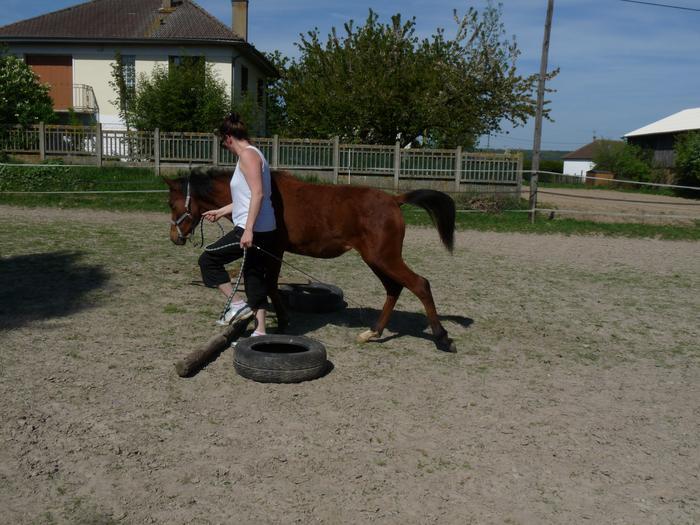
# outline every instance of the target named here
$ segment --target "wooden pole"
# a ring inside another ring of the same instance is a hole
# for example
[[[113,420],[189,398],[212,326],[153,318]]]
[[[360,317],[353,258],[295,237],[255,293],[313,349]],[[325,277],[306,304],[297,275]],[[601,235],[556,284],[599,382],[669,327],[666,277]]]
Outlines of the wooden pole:
[[[530,219],[531,223],[535,222],[536,209],[537,205],[537,195],[538,175],[540,159],[542,122],[546,74],[547,74],[548,53],[554,4],[554,0],[548,0],[541,59],[537,98],[537,105],[534,136],[533,147],[529,202],[530,206]]]
[[[176,373],[181,377],[191,377],[218,357],[232,342],[241,336],[252,320],[251,318],[240,321],[235,322],[227,327],[223,332],[210,338],[207,342],[201,345],[183,359],[179,361],[175,364]]]

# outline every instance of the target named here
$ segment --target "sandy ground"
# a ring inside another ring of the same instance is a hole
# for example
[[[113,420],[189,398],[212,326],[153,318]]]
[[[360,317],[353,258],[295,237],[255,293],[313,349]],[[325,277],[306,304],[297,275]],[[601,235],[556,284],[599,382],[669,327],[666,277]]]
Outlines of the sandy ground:
[[[235,375],[230,350],[192,379],[180,379],[172,364],[217,330],[212,323],[223,304],[213,291],[201,286],[196,265],[198,250],[173,246],[167,239],[167,217],[160,214],[123,214],[87,211],[27,210],[0,206],[0,300],[2,355],[0,366],[0,523],[521,523],[634,523],[679,524],[700,522],[700,271],[700,243],[647,240],[460,232],[454,256],[444,252],[433,229],[410,228],[403,249],[409,266],[429,278],[443,322],[458,344],[458,354],[442,354],[432,345],[420,303],[405,291],[382,342],[356,345],[353,338],[374,320],[383,301],[382,287],[354,253],[327,262],[288,256],[289,261],[323,280],[342,287],[350,304],[343,311],[328,315],[294,314],[291,331],[324,341],[334,368],[325,378],[297,385],[258,384]],[[283,277],[289,281],[304,279],[287,267]]]
[[[554,207],[558,209],[556,216],[571,217],[583,220],[591,220],[611,222],[635,222],[665,224],[690,224],[700,219],[700,200],[676,197],[625,192],[610,190],[600,190],[552,188],[541,188],[538,194],[538,207],[543,208]],[[523,187],[523,197],[529,196],[529,187]]]

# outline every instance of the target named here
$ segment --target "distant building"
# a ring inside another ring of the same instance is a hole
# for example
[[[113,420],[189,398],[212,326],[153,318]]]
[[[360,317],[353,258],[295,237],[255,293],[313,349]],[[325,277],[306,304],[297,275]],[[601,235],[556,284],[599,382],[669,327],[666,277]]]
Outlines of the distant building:
[[[611,141],[602,139],[598,139],[582,147],[563,156],[562,158],[564,162],[563,169],[563,174],[573,175],[585,180],[587,173],[595,168],[595,164],[593,160],[596,148],[601,142],[622,142],[620,141]]]
[[[122,128],[117,108],[112,102],[118,96],[110,85],[111,67],[117,52],[121,53],[127,85],[134,86],[139,73],[149,74],[156,65],[171,67],[186,59],[202,60],[211,65],[215,73],[226,84],[232,101],[238,101],[245,95],[252,96],[265,113],[265,79],[279,75],[272,63],[248,41],[248,0],[231,0],[233,27],[228,27],[191,0],[94,0],[1,27],[0,42],[8,46],[9,52],[23,58],[38,75],[41,81],[51,85],[50,94],[57,112],[74,111],[83,122],[100,122],[107,128]]]
[[[676,113],[638,129],[624,135],[628,143],[654,150],[654,162],[658,167],[671,168],[675,165],[674,145],[678,136],[686,132],[700,130],[700,108],[691,108]]]

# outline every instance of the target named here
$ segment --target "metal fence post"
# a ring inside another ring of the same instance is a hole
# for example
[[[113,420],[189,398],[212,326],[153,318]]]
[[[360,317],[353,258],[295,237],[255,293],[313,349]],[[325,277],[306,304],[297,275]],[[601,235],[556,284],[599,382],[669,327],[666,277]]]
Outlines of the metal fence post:
[[[40,160],[44,160],[46,159],[45,126],[45,122],[39,122],[39,148]]]
[[[273,169],[279,169],[279,137],[276,133],[273,137],[272,152],[272,165],[271,165]]]
[[[340,155],[339,140],[339,136],[335,136],[333,139],[333,183],[337,185],[338,183],[340,164]]]
[[[156,176],[160,176],[160,133],[159,128],[155,128],[154,133],[154,158],[155,172]]]
[[[394,190],[397,191],[399,190],[399,184],[401,164],[401,153],[400,142],[396,141],[394,149]]]
[[[220,146],[218,138],[216,134],[212,134],[212,161],[214,166],[218,166],[220,159]]]
[[[455,192],[459,192],[461,183],[461,175],[462,153],[462,147],[458,146],[456,150],[455,161]]]
[[[102,135],[102,127],[101,123],[97,122],[96,125],[95,138],[96,142],[95,144],[96,148],[97,166],[102,168],[103,162],[103,158]]]

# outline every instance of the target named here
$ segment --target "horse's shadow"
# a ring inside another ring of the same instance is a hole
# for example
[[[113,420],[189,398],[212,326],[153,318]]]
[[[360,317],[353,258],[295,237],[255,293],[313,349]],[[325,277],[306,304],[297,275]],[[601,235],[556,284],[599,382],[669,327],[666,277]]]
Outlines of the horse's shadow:
[[[345,307],[336,311],[327,313],[303,313],[286,308],[289,318],[289,324],[284,331],[285,334],[294,335],[305,335],[327,325],[331,325],[357,329],[367,329],[373,326],[380,314],[380,310],[372,308],[348,307],[346,302]],[[386,328],[390,333],[372,341],[379,343],[406,336],[416,337],[434,342],[434,338],[429,328],[427,317],[423,313],[394,310]],[[453,315],[439,315],[440,321],[449,321],[466,328],[472,325],[474,321],[468,317]]]
[[[0,329],[15,329],[33,321],[67,316],[91,306],[85,299],[86,294],[103,286],[109,279],[107,272],[100,266],[92,266],[81,263],[82,252],[60,252],[29,254],[0,259]]]

